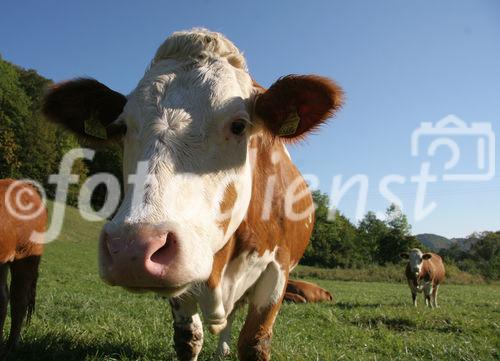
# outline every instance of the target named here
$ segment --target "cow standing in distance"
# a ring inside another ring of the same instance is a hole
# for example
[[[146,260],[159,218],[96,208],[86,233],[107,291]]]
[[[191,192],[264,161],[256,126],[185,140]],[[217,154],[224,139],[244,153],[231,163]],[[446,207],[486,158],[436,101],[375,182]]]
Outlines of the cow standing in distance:
[[[330,79],[314,75],[291,75],[280,78],[267,90],[257,84],[249,75],[244,57],[235,45],[221,34],[202,29],[173,33],[160,47],[141,81],[127,97],[92,79],[78,79],[55,85],[46,96],[43,110],[46,117],[94,143],[106,143],[92,134],[108,140],[119,139],[123,142],[123,168],[125,180],[140,179],[134,185],[126,183],[124,199],[113,219],[103,227],[99,249],[100,276],[110,285],[118,285],[132,291],[152,291],[169,297],[174,319],[174,344],[179,360],[196,360],[203,344],[203,328],[198,311],[199,307],[211,333],[220,334],[218,352],[228,355],[232,320],[236,306],[245,302],[249,303],[247,317],[238,339],[238,352],[240,360],[269,360],[273,326],[284,295],[289,273],[298,263],[308,243],[314,223],[314,205],[308,186],[290,159],[284,143],[299,141],[327,120],[342,105],[342,89]]]
[[[408,260],[405,271],[406,278],[411,291],[413,304],[416,308],[417,304],[417,293],[423,291],[426,305],[430,307],[438,307],[437,298],[439,285],[444,281],[445,275],[445,268],[441,257],[434,253],[424,253],[419,249],[415,248],[409,252],[401,253],[401,257]]]
[[[3,328],[7,313],[8,304],[10,299],[11,322],[10,333],[4,351],[7,352],[16,346],[19,341],[23,322],[25,318],[29,321],[34,310],[39,264],[43,251],[42,238],[46,228],[47,218],[47,211],[36,189],[28,184],[10,179],[2,179],[0,183],[0,344],[3,340]],[[9,270],[11,275],[10,288],[7,281]]]

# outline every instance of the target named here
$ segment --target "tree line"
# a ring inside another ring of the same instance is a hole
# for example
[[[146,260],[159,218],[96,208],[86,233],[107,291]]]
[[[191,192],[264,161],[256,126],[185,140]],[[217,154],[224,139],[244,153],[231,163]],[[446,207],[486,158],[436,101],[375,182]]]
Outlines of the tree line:
[[[411,227],[405,214],[395,205],[390,205],[387,209],[383,220],[379,219],[373,212],[368,212],[360,222],[356,225],[337,210],[330,210],[328,196],[318,191],[313,191],[313,198],[317,206],[315,225],[310,243],[300,264],[330,268],[358,268],[375,264],[382,265],[393,264],[401,262],[399,254],[413,248],[419,248],[424,252],[430,250],[411,234]],[[480,275],[487,279],[492,279],[496,280],[500,278],[500,231],[475,233],[465,239],[471,248],[467,250],[463,249],[457,242],[446,249],[440,249],[437,253],[442,256],[446,264],[453,264],[463,271]]]
[[[329,204],[329,197],[319,191],[313,191],[313,198],[316,204],[315,225],[310,243],[301,262],[306,265],[333,268],[337,267],[344,268],[359,268],[366,265],[377,264],[381,265],[400,262],[400,253],[416,247],[426,250],[418,239],[411,234],[411,227],[405,214],[395,205],[391,205],[387,208],[384,220],[379,219],[374,212],[368,212],[358,225],[354,224],[339,211],[330,209]]]
[[[468,243],[472,245],[469,250],[465,250],[457,244],[452,244],[449,248],[440,250],[440,254],[449,262],[453,262],[462,270],[470,273],[483,275],[485,278],[497,280],[500,279],[500,231],[495,232],[486,232],[474,233],[467,238]]]

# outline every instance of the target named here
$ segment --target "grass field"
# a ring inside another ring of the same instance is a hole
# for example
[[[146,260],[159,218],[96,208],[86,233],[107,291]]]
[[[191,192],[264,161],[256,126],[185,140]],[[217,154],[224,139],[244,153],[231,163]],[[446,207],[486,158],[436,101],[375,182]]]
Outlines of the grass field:
[[[273,341],[273,360],[498,360],[500,339],[500,287],[496,285],[442,285],[440,292],[440,309],[426,310],[420,297],[417,310],[411,306],[410,294],[406,284],[388,283],[338,281],[311,279],[333,293],[337,303],[301,305],[284,305],[277,319]],[[24,330],[23,341],[19,350],[10,355],[10,360],[174,360],[170,311],[166,302],[149,294],[130,294],[120,289],[107,286],[100,281],[97,273],[96,240],[101,224],[84,222],[74,209],[68,209],[64,230],[60,239],[48,245],[42,262],[36,310],[31,325]],[[200,360],[210,360],[216,346],[216,338],[205,331],[205,343]],[[232,336],[237,336],[243,320],[243,312],[239,313]]]

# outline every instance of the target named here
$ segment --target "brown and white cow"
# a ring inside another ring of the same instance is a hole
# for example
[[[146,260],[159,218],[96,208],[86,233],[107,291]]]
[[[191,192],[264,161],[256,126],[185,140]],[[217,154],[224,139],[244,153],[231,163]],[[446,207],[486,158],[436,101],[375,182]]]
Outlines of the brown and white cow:
[[[326,301],[332,301],[333,298],[330,292],[313,283],[302,281],[289,279],[287,284],[286,291],[284,298],[285,301],[296,303],[312,303]]]
[[[418,306],[416,301],[417,293],[423,291],[426,305],[430,307],[438,307],[437,300],[437,295],[439,286],[443,281],[445,277],[445,268],[441,257],[434,253],[423,253],[420,249],[414,248],[408,253],[401,253],[400,256],[408,261],[405,271],[406,278],[412,294],[412,298],[414,306]]]
[[[10,333],[6,344],[5,353],[15,347],[19,340],[23,321],[26,317],[29,322],[35,306],[36,287],[38,276],[38,270],[41,256],[43,252],[42,237],[45,230],[47,219],[47,212],[38,193],[35,188],[28,184],[10,179],[2,179],[0,183],[0,344],[3,339],[3,328],[6,317],[9,300],[11,308],[11,320]],[[9,268],[11,276],[9,293],[8,277]]]
[[[46,96],[44,110],[45,116],[95,143],[105,143],[92,135],[122,140],[124,179],[135,184],[125,184],[124,199],[113,219],[104,227],[100,239],[100,275],[107,283],[124,287],[132,291],[150,291],[169,296],[174,319],[174,341],[178,359],[195,361],[202,347],[203,331],[198,305],[211,333],[220,333],[219,353],[228,354],[232,318],[236,305],[248,301],[248,315],[239,337],[238,352],[241,360],[266,360],[270,358],[270,341],[274,322],[282,301],[289,272],[299,261],[308,243],[314,222],[313,201],[306,183],[290,159],[284,143],[300,140],[323,123],[342,105],[342,89],[331,80],[315,75],[291,75],[280,78],[267,91],[252,80],[241,52],[224,35],[201,29],[174,33],[160,47],[139,85],[126,97],[93,80],[79,79],[55,85]]]

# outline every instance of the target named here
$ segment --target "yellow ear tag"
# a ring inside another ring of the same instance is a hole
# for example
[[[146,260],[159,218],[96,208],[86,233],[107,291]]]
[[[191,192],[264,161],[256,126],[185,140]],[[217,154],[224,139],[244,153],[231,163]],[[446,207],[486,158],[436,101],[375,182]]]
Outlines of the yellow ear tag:
[[[84,130],[86,134],[100,139],[106,140],[107,138],[107,132],[105,127],[103,127],[101,123],[96,119],[92,116],[84,121]]]
[[[280,136],[285,136],[294,135],[297,130],[300,120],[300,118],[296,110],[293,110],[283,124],[281,126],[278,132],[279,137]]]

